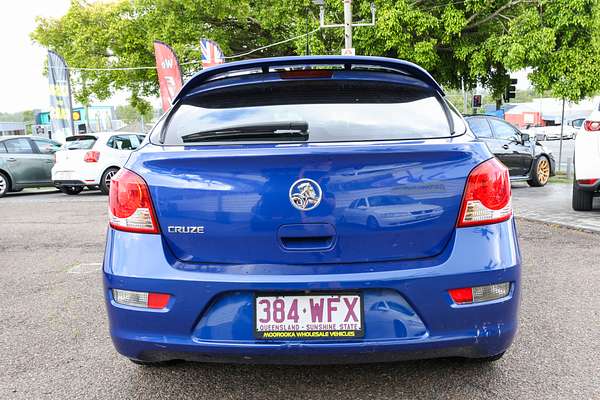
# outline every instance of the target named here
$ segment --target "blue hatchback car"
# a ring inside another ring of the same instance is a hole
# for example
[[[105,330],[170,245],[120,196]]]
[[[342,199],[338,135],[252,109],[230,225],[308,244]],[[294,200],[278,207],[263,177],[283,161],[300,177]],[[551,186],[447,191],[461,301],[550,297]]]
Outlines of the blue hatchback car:
[[[105,294],[112,338],[118,352],[137,363],[148,364],[172,360],[295,364],[369,362],[438,357],[466,357],[490,361],[500,358],[510,345],[517,330],[521,259],[512,209],[508,171],[470,131],[460,115],[444,97],[444,91],[424,69],[406,61],[373,57],[320,56],[271,58],[237,62],[203,70],[188,81],[142,147],[136,151],[112,181],[109,204],[110,223],[103,266]]]

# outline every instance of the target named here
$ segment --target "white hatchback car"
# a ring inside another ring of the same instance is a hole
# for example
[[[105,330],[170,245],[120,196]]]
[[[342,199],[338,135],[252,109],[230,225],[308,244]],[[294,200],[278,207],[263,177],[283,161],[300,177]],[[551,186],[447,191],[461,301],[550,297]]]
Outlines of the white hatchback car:
[[[573,183],[572,208],[577,211],[587,211],[592,209],[593,202],[593,198],[597,195],[600,188],[600,111],[594,111],[591,115],[586,118],[576,136],[575,143],[575,154],[574,158],[575,168],[575,178]]]
[[[85,187],[92,188],[99,188],[103,193],[108,194],[110,186],[110,181],[114,175],[126,162],[131,152],[139,147],[146,136],[140,133],[122,132],[102,132],[90,134],[72,136],[67,138],[64,146],[56,154],[56,162],[52,170],[52,180],[55,186],[65,193],[72,195],[80,193]]]

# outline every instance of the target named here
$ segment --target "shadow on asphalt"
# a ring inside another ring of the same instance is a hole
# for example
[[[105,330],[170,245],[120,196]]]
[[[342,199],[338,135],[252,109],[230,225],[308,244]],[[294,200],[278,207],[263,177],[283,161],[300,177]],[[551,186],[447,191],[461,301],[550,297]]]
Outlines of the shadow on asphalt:
[[[52,188],[48,188],[47,190],[25,190],[18,192],[11,192],[6,194],[5,198],[27,197],[39,195],[60,194],[60,190]],[[85,190],[77,195],[71,196],[66,194],[63,196],[67,198],[72,197],[76,198],[78,196],[105,196],[101,191],[97,190]]]
[[[10,192],[5,195],[5,198],[28,197],[31,196],[41,195],[56,194],[61,192],[59,190],[49,189],[50,190],[38,191],[24,191],[26,190],[19,192]]]
[[[486,386],[510,362],[506,359],[493,363],[483,363],[475,360],[457,359],[433,359],[426,360],[371,364],[292,366],[216,364],[186,362],[162,367],[150,367],[132,366],[130,383],[131,387],[124,393],[140,393],[152,386],[159,376],[162,386],[174,388],[169,393],[161,391],[162,398],[180,398],[193,393],[212,393],[213,397],[243,398],[250,393],[256,394],[256,398],[295,398],[328,399],[332,396],[340,398],[375,398],[379,397],[394,398],[394,395],[413,393],[413,398],[434,398],[436,393],[443,393],[451,398],[466,393],[476,391],[480,385]],[[477,377],[476,382],[465,382],[464,376]],[[359,370],[360,379],[355,379]],[[431,397],[422,391],[430,392]],[[196,386],[203,387],[200,391]]]

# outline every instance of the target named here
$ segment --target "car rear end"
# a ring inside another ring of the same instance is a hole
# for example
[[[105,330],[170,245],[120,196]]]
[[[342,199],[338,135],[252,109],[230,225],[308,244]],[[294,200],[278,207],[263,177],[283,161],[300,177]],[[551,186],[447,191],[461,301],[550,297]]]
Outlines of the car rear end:
[[[396,60],[364,57],[308,57],[255,60],[212,68],[195,76],[184,86],[173,107],[156,126],[147,144],[133,154],[111,185],[109,212],[110,219],[104,263],[104,286],[112,339],[118,351],[132,360],[153,362],[173,359],[273,363],[320,363],[363,362],[451,356],[482,358],[499,356],[509,347],[517,328],[520,256],[511,208],[509,174],[482,143],[473,140],[460,116],[448,105],[438,84],[420,67]],[[371,215],[386,223],[370,223],[368,208],[364,218],[350,218],[359,199],[373,198],[385,205]]]
[[[52,170],[52,180],[55,186],[59,188],[64,187],[74,187],[97,186],[99,183],[99,174],[97,164],[100,157],[100,151],[94,148],[100,139],[98,135],[78,135],[66,138],[66,143],[61,149],[55,153],[56,162]]]
[[[592,209],[593,203],[593,199],[597,194],[600,187],[600,111],[594,111],[589,117],[585,119],[578,133],[575,138],[575,153],[574,157],[575,169],[575,178],[573,184],[573,194],[572,205],[575,210],[580,211],[588,211]]]

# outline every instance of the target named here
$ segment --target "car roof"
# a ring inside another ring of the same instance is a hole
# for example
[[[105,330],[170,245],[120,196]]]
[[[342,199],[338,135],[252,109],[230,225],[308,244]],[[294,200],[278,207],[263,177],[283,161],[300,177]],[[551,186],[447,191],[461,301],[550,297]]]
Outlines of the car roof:
[[[5,136],[0,136],[0,141],[9,139],[22,138],[38,139],[53,140],[46,137],[35,135],[3,135]]]
[[[463,116],[467,121],[470,119],[478,118],[493,119],[505,122],[510,124],[511,123],[503,119],[496,116],[489,115],[483,114],[475,114],[473,115],[463,115]]]
[[[110,131],[112,132],[97,132],[81,134],[69,136],[66,138],[81,137],[95,137],[99,139],[108,138],[112,136],[125,135],[140,135],[145,136],[146,134],[145,133],[137,132]]]
[[[408,61],[383,57],[359,56],[295,56],[293,57],[277,57],[256,59],[227,63],[205,69],[194,75],[181,89],[173,101],[175,103],[182,99],[199,87],[210,81],[220,77],[226,77],[246,73],[264,73],[275,72],[284,68],[302,69],[307,67],[341,65],[346,70],[350,70],[354,67],[374,68],[384,72],[391,72],[415,78],[431,87],[442,95],[444,95],[443,89],[427,71],[421,67]]]

